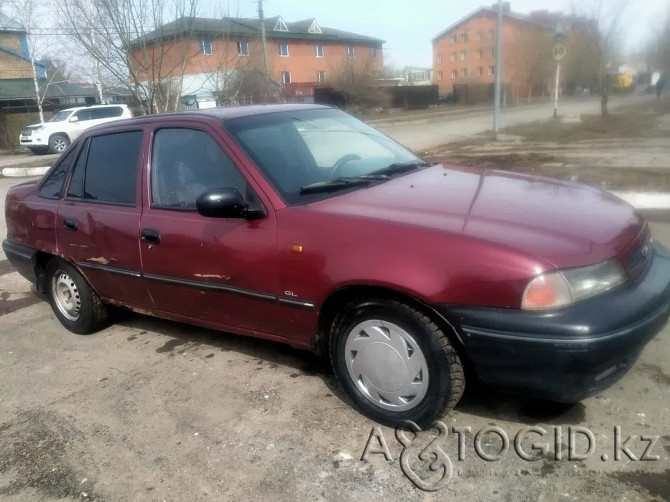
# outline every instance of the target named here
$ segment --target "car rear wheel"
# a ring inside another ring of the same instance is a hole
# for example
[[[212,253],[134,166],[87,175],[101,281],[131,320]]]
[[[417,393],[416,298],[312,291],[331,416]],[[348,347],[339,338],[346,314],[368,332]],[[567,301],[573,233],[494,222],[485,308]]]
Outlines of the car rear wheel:
[[[69,146],[70,142],[69,138],[67,136],[60,134],[53,134],[49,139],[49,151],[52,153],[61,153]]]
[[[108,317],[108,312],[106,307],[102,302],[97,294],[83,277],[70,264],[58,259],[52,259],[47,266],[46,275],[48,282],[48,293],[53,311],[63,325],[69,330],[78,334],[88,334],[99,330],[106,324]]]
[[[463,366],[453,346],[441,328],[423,313],[408,304],[389,299],[372,299],[350,302],[334,321],[330,337],[330,356],[334,371],[345,391],[363,413],[378,421],[392,426],[411,420],[423,428],[442,417],[457,404],[463,393],[465,385]]]

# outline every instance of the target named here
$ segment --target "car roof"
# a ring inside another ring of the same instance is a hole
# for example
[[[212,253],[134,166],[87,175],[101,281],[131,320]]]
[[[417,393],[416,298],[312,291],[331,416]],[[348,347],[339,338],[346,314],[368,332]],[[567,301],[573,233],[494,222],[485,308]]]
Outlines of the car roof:
[[[134,120],[162,120],[164,119],[196,117],[200,116],[218,119],[223,121],[242,117],[267,114],[292,111],[315,109],[327,109],[331,107],[325,105],[287,104],[268,104],[264,105],[254,105],[212,108],[206,109],[178,112],[163,113],[138,117]]]
[[[162,113],[112,121],[87,129],[83,135],[88,135],[106,130],[114,130],[123,129],[128,126],[137,126],[142,124],[159,122],[168,122],[181,119],[202,119],[221,123],[236,118],[293,111],[323,109],[332,109],[333,107],[325,105],[297,104],[271,104],[267,105],[252,105],[232,107],[225,107],[179,112]]]
[[[222,107],[223,108],[209,108],[202,110],[196,110],[181,112],[159,113],[152,115],[144,115],[130,119],[117,120],[96,126],[86,130],[86,134],[90,131],[96,132],[105,129],[121,129],[127,126],[155,122],[166,122],[177,119],[199,119],[212,120],[218,122],[244,117],[302,110],[331,110],[333,106],[321,105],[287,104],[273,104],[271,105],[257,105]]]
[[[56,113],[61,112],[68,112],[80,110],[85,109],[97,108],[116,107],[120,106],[123,107],[127,107],[127,105],[123,104],[96,104],[94,105],[90,105],[77,107],[73,107],[60,110]]]

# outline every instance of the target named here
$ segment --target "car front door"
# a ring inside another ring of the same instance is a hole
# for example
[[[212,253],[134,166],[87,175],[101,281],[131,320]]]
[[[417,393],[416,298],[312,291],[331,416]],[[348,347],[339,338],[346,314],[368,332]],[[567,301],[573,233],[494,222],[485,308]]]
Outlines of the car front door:
[[[82,271],[95,290],[105,299],[145,308],[153,306],[141,277],[141,265],[138,241],[141,207],[140,190],[137,183],[144,132],[139,130],[103,134],[87,138],[80,147],[65,196],[58,205],[56,224],[56,234],[59,253]]]
[[[270,208],[268,201],[259,197],[260,192],[236,166],[215,132],[204,127],[173,126],[154,130],[149,172],[146,177],[145,203],[141,221],[141,251],[144,278],[157,309],[218,327],[277,336],[281,336],[284,330],[276,320],[282,316],[281,308],[277,301],[277,274],[276,221],[272,211],[265,211],[266,217],[257,219],[204,217],[196,211],[196,198],[206,190],[235,187],[250,206],[259,209]]]
[[[84,131],[92,125],[92,117],[90,109],[83,109],[76,112],[70,117],[67,132],[71,142],[78,138]]]

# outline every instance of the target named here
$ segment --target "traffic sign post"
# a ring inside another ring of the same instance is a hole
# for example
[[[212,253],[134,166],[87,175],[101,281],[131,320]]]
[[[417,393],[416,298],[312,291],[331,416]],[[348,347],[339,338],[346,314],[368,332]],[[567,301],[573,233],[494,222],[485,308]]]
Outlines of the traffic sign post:
[[[558,103],[560,80],[560,76],[561,60],[563,60],[566,54],[566,46],[562,43],[556,43],[553,48],[552,55],[557,64],[556,75],[555,89],[554,110],[554,118],[556,119],[558,116]]]

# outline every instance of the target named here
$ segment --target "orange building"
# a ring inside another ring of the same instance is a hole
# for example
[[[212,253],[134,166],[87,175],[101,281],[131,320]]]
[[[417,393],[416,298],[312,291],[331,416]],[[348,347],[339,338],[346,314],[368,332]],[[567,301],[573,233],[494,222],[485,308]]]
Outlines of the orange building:
[[[132,64],[140,81],[155,81],[177,76],[182,82],[182,94],[196,97],[199,102],[226,92],[228,82],[238,73],[252,69],[259,73],[265,74],[265,61],[261,37],[260,21],[256,19],[236,18],[211,19],[205,18],[180,18],[134,41],[130,56]],[[383,68],[382,40],[371,37],[320,26],[315,19],[287,22],[278,16],[265,19],[266,44],[269,78],[280,88],[306,96],[312,96],[314,86],[326,82],[347,64],[378,74]]]
[[[475,88],[486,89],[492,88],[495,81],[496,69],[495,65],[496,55],[497,6],[479,8],[440,33],[432,40],[433,52],[434,83],[438,85],[441,92],[451,92],[463,85]],[[513,87],[518,96],[532,91],[533,87],[544,86],[552,66],[551,46],[556,27],[555,17],[551,16],[553,24],[545,19],[536,20],[532,14],[528,16],[511,12],[509,3],[504,3],[503,20],[503,80],[506,85]]]

